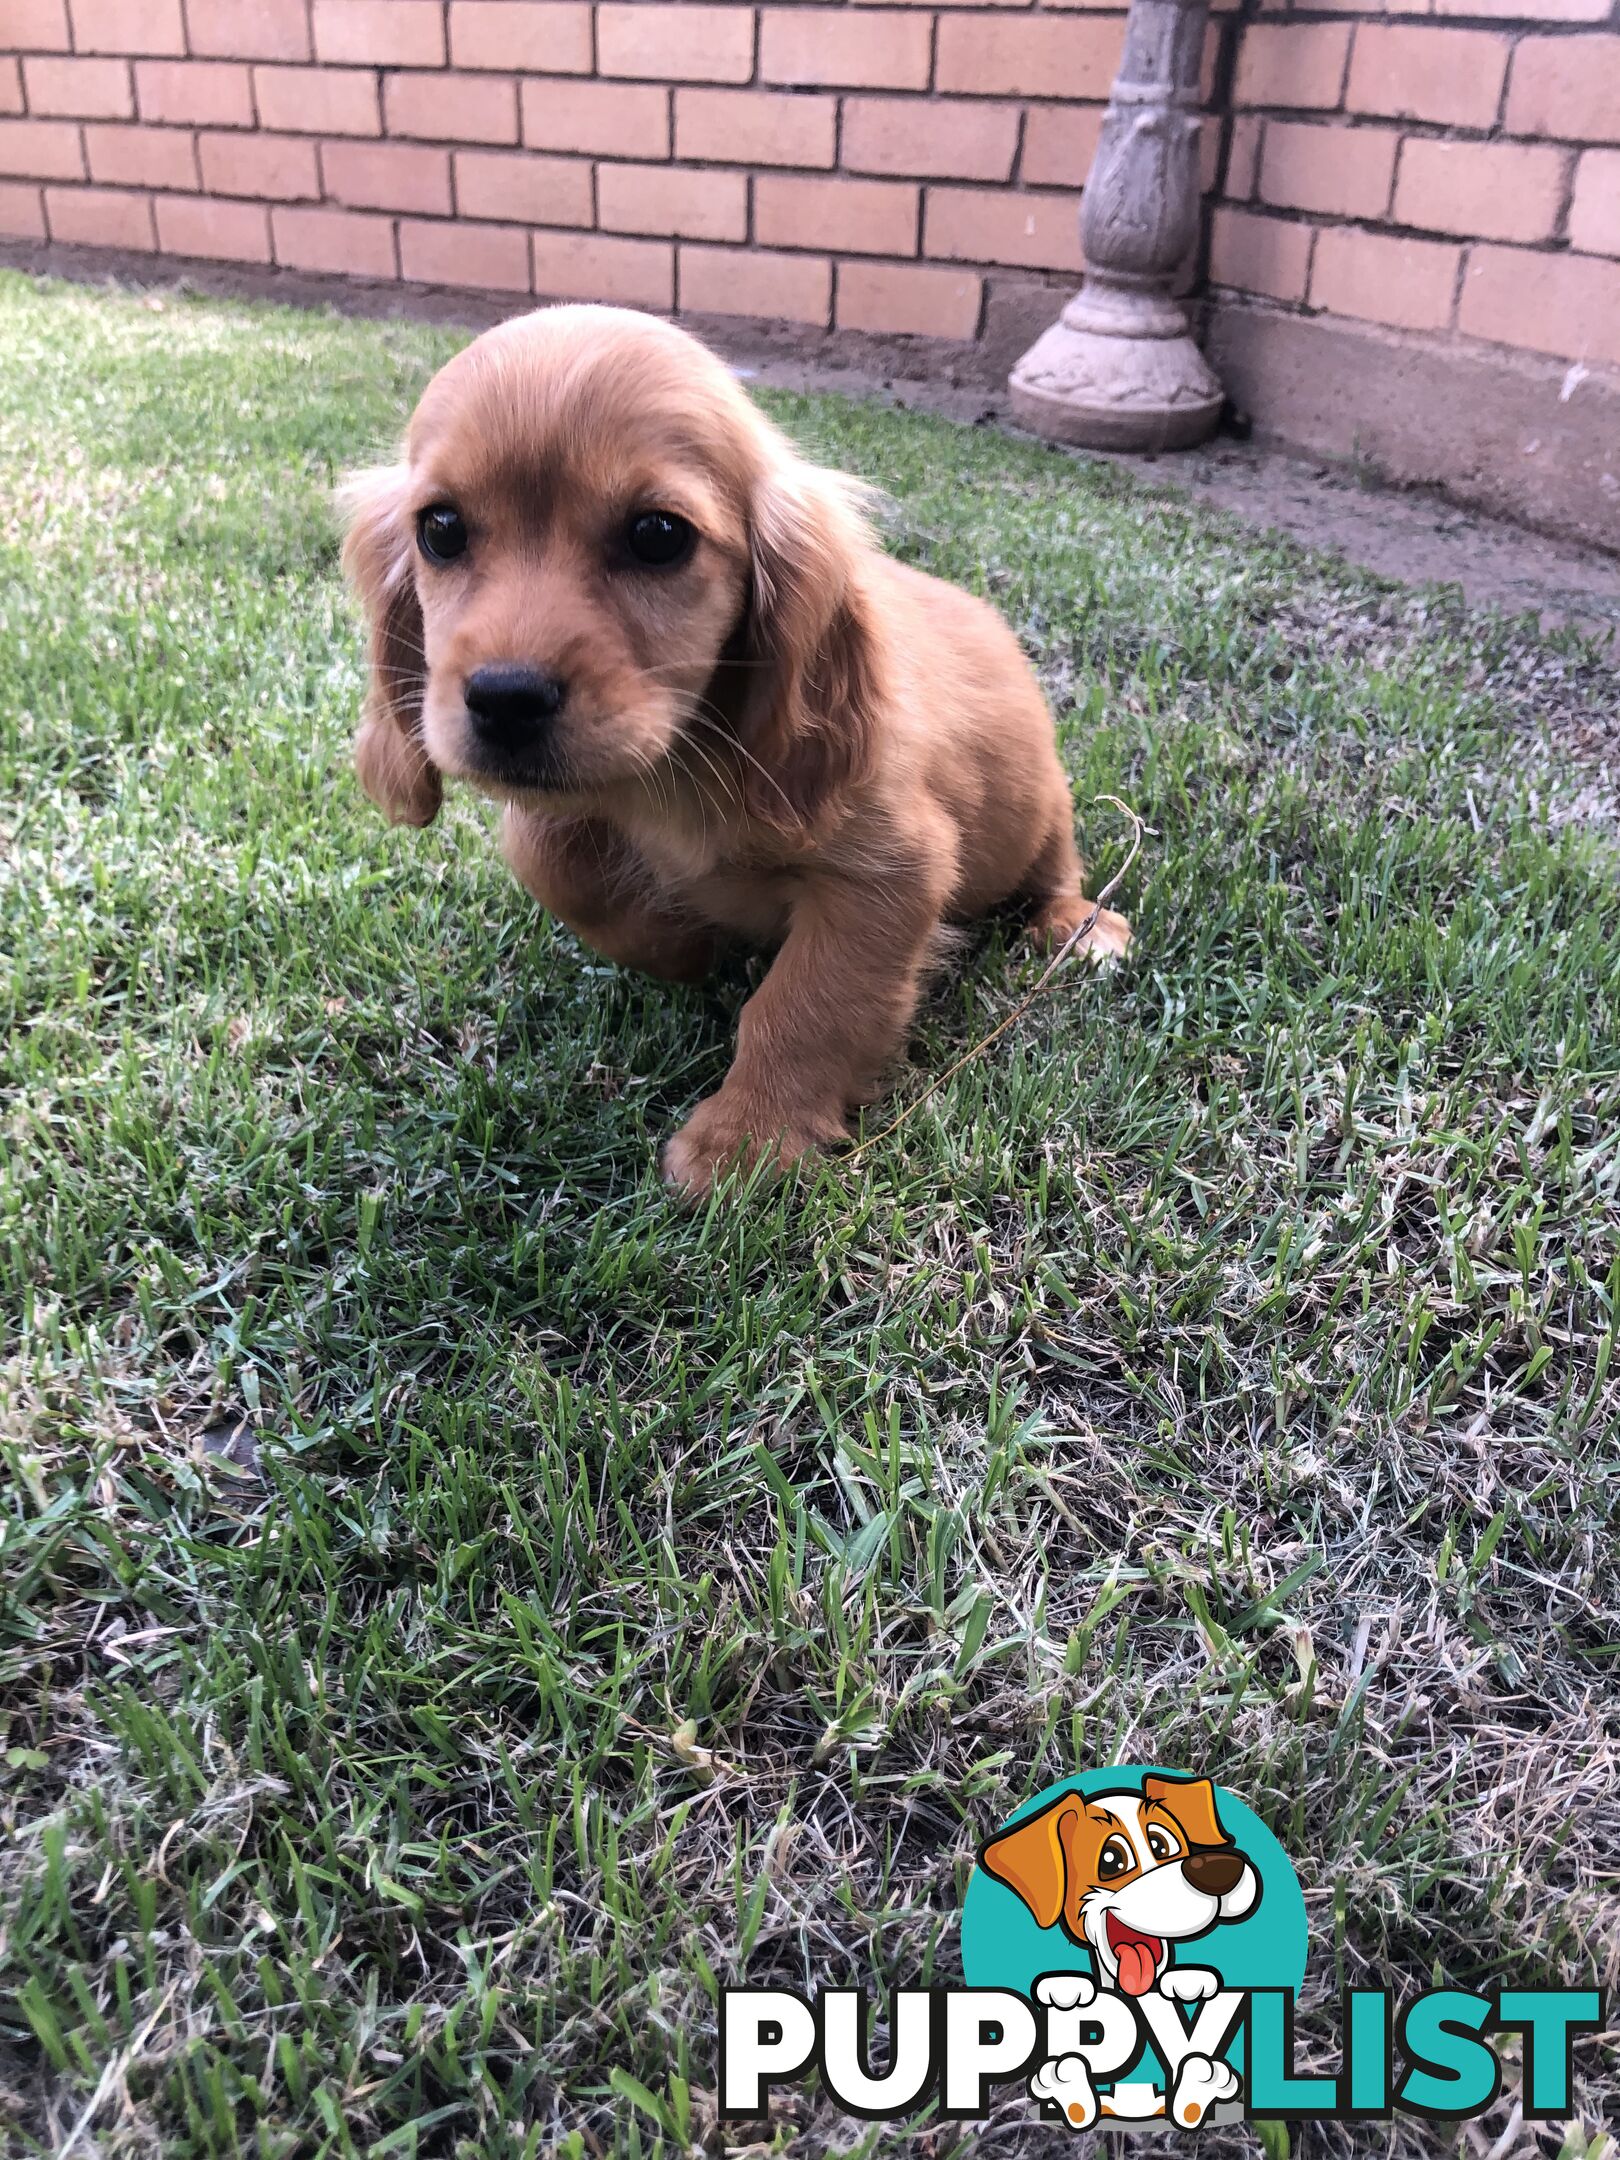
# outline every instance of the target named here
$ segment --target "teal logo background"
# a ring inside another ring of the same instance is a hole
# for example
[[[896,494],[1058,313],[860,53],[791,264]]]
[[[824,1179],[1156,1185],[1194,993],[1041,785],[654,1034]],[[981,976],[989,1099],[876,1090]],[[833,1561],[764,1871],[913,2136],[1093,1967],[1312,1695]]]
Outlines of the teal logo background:
[[[1308,1945],[1307,1915],[1298,1881],[1284,1848],[1252,1810],[1222,1786],[1214,1787],[1221,1826],[1259,1873],[1263,1892],[1253,1912],[1241,1920],[1219,1923],[1201,1937],[1174,1946],[1170,1968],[1189,1965],[1216,1971],[1229,1989],[1299,1989],[1304,1979]],[[1009,1989],[1028,1996],[1037,1977],[1046,1972],[1082,1971],[1096,1977],[1091,1954],[1056,1926],[1043,1931],[1017,1894],[978,1866],[974,1870],[964,1904],[961,1937],[963,1971],[968,1986]],[[1001,1828],[1011,1827],[1067,1793],[1088,1796],[1110,1792],[1139,1792],[1147,1775],[1184,1779],[1188,1772],[1151,1766],[1118,1766],[1079,1773],[1049,1786],[1017,1810]]]

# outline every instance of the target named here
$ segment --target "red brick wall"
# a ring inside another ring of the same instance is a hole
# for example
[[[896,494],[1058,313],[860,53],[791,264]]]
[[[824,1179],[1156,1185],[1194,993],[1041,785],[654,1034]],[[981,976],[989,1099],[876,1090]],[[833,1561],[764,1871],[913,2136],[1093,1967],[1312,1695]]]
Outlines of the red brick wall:
[[[1481,341],[1598,365],[1620,365],[1620,94],[1620,14],[1609,0],[1419,0],[1416,9],[1394,0],[1388,13],[1321,2],[1309,10],[1268,10],[1244,27],[1233,83],[1230,156],[1222,194],[1210,217],[1210,283],[1278,303],[1411,332]]]
[[[232,261],[957,339],[981,335],[990,283],[1069,284],[1079,263],[1075,210],[1120,47],[1123,14],[1079,0],[823,0],[814,5],[666,0],[0,0],[0,234]],[[1295,8],[1251,3],[1213,22],[1205,78],[1222,111],[1206,127],[1211,284],[1264,304],[1603,364],[1620,362],[1620,0],[1320,0]]]

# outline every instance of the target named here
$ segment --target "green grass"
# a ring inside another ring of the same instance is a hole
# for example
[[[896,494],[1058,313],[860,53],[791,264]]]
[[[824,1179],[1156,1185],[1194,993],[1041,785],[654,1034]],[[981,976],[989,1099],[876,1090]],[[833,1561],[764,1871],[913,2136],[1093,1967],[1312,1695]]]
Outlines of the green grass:
[[[766,401],[809,449],[891,491],[898,551],[997,600],[1052,688],[1088,844],[1106,876],[1127,840],[1104,791],[1133,803],[1152,833],[1122,897],[1140,941],[1124,972],[1074,976],[855,1168],[686,1218],[659,1191],[656,1144],[720,1073],[752,962],[691,993],[601,967],[511,885],[469,800],[423,836],[385,831],[348,773],[362,646],[337,580],[328,484],[385,445],[455,333],[0,277],[0,697],[5,1030],[0,1393],[0,2116],[18,2153],[54,2148],[89,2110],[80,2154],[713,2153],[713,1998],[722,1980],[954,1977],[957,1911],[975,1841],[1054,1776],[1115,1757],[1210,1772],[1255,1804],[1298,1859],[1314,1928],[1305,2053],[1320,2060],[1343,1984],[1620,1982],[1616,1788],[1620,950],[1605,784],[1560,749],[1569,715],[1614,716],[1614,680],[1579,647],[1391,589],[1029,444],[826,397]],[[931,994],[897,1096],[904,1101],[1011,1008],[1035,963],[991,926]],[[782,2102],[775,2133],[796,2154],[872,2142],[812,2092]],[[1303,2150],[1434,2152],[1445,2132],[1312,2131]],[[1584,2044],[1573,2155],[1598,2128],[1616,2061]],[[940,2156],[972,2141],[925,2125],[908,2149]],[[1560,2125],[1498,2149],[1559,2152]]]

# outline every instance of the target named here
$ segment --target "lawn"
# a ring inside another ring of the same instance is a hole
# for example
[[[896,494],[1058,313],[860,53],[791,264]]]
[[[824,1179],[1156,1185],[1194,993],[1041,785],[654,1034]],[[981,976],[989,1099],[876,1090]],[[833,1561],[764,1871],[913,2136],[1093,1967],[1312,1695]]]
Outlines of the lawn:
[[[1612,793],[1589,745],[1616,726],[1616,679],[1582,646],[1394,589],[1027,442],[822,396],[765,400],[801,443],[890,491],[897,551],[995,598],[1051,688],[1089,849],[1106,876],[1125,859],[1128,802],[1150,829],[1121,894],[1139,945],[1112,976],[1077,970],[858,1163],[687,1217],[659,1189],[656,1144],[722,1070],[750,960],[699,992],[666,989],[598,965],[509,882],[471,799],[424,835],[385,830],[348,771],[362,644],[337,576],[329,483],[385,446],[456,332],[44,284],[0,276],[0,765],[5,1147],[0,1165],[0,2125],[6,2151],[130,2155],[715,2153],[714,1998],[723,1981],[955,1978],[959,1903],[977,1840],[1054,1777],[1115,1758],[1210,1773],[1257,1808],[1299,1864],[1314,1937],[1300,2041],[1314,2063],[1334,2045],[1341,1985],[1620,1984],[1620,1365],[1620,938]],[[992,925],[932,992],[882,1124],[1012,1009],[1038,967]],[[783,2151],[1061,2149],[1013,2104],[991,2134],[940,2123],[880,2137],[808,2091],[781,2100]],[[1620,2069],[1590,2040],[1578,2052],[1579,2123],[1514,2129],[1505,2100],[1463,2152],[1594,2154]],[[1433,2153],[1453,2134],[1415,2123],[1293,2132],[1294,2152]]]

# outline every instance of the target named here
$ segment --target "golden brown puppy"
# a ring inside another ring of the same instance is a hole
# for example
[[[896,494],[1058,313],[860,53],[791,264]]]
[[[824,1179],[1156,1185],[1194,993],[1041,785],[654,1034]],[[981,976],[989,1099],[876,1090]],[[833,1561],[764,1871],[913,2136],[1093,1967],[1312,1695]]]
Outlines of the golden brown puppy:
[[[736,1059],[726,1079],[667,1145],[664,1173],[686,1195],[701,1196],[729,1164],[768,1153],[786,1162],[845,1134],[849,1106],[871,1096],[904,1035],[940,924],[1024,895],[1042,940],[1062,939],[1088,920],[1068,789],[1043,695],[1010,630],[979,600],[885,557],[867,531],[859,485],[806,464],[705,347],[656,318],[599,307],[556,307],[504,323],[463,350],[430,384],[410,422],[402,463],[351,480],[345,564],[370,616],[373,676],[356,753],[362,785],[395,821],[430,823],[447,773],[504,802],[504,856],[527,890],[601,954],[669,980],[699,977],[727,936],[778,948],[767,977],[741,1013]],[[1095,957],[1123,952],[1129,927],[1102,910],[1086,940]]]

